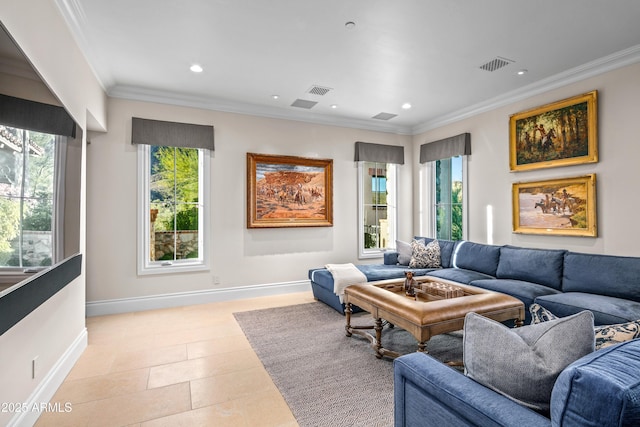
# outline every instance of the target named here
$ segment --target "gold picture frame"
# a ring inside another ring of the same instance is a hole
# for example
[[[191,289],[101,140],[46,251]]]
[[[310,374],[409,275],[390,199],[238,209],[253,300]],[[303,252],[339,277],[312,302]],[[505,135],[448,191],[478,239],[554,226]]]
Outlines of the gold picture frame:
[[[333,181],[332,171],[333,161],[329,159],[322,159],[288,156],[247,153],[247,228],[309,227],[325,227],[333,225],[332,185]]]
[[[513,233],[597,237],[596,217],[596,174],[591,174],[583,176],[519,183],[512,184],[513,220]]]
[[[587,163],[594,163],[598,161],[597,108],[597,92],[595,90],[584,94],[548,104],[531,110],[510,115],[510,171],[522,171]]]

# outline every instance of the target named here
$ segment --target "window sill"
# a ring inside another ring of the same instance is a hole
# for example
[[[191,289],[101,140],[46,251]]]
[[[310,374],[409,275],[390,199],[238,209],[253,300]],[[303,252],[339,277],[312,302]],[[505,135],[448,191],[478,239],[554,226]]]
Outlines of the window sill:
[[[201,263],[178,263],[176,264],[168,264],[164,265],[158,264],[144,266],[138,268],[138,275],[144,276],[145,275],[157,275],[182,273],[210,271],[210,269],[208,265]]]

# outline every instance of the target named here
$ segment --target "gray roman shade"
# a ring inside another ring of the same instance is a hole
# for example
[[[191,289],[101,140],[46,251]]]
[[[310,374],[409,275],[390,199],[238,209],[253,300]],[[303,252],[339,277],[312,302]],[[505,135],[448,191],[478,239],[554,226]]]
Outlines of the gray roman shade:
[[[382,163],[404,164],[404,147],[402,146],[387,145],[362,142],[355,142],[355,161],[364,161]]]
[[[198,148],[214,150],[214,130],[213,126],[182,123],[145,119],[132,117],[132,144],[139,144],[188,148]]]
[[[76,124],[70,115],[61,107],[13,97],[5,95],[0,95],[0,124],[12,127],[51,134],[75,138],[76,130]]]
[[[471,138],[470,133],[465,133],[429,143],[422,144],[420,147],[420,163],[425,163],[433,161],[445,159],[458,156],[471,154]]]

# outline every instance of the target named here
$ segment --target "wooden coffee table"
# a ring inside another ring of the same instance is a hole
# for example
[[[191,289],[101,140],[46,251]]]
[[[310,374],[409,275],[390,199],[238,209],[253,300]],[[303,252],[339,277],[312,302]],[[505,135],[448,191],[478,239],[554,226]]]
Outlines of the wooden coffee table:
[[[383,348],[381,340],[385,322],[402,328],[412,334],[418,342],[418,351],[426,352],[426,343],[433,336],[463,329],[465,315],[470,312],[474,312],[497,321],[515,320],[516,326],[522,326],[524,318],[524,304],[516,298],[500,293],[437,278],[423,276],[415,278],[419,286],[424,287],[427,282],[438,282],[434,287],[448,289],[457,288],[462,290],[463,296],[448,298],[419,291],[415,297],[406,296],[404,290],[404,279],[396,279],[352,285],[345,288],[345,300],[346,336],[355,334],[367,337],[378,358],[385,356],[396,358],[400,353]],[[352,305],[356,305],[371,314],[375,322],[373,326],[351,326]],[[375,330],[375,336],[364,330]],[[445,292],[449,294],[460,294],[460,292]]]

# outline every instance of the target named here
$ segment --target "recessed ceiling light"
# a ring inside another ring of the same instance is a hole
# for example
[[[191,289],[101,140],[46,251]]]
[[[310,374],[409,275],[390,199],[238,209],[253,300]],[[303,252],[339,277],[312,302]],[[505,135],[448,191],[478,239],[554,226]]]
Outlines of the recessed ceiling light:
[[[351,21],[349,21],[345,23],[345,27],[349,30],[351,30],[355,29],[356,25],[355,22]]]
[[[275,94],[270,97],[273,97],[271,98],[275,100],[279,99],[279,95]]]
[[[193,64],[190,68],[191,71],[195,73],[199,73],[203,72],[203,67],[197,64]]]
[[[407,109],[413,108],[411,107],[413,106],[409,103],[404,103],[401,108],[406,110]]]
[[[527,73],[529,71],[525,69],[523,69],[518,71],[517,70],[517,75],[523,75]]]
[[[333,109],[337,109],[338,107],[338,105],[336,104],[332,104],[330,107]]]

